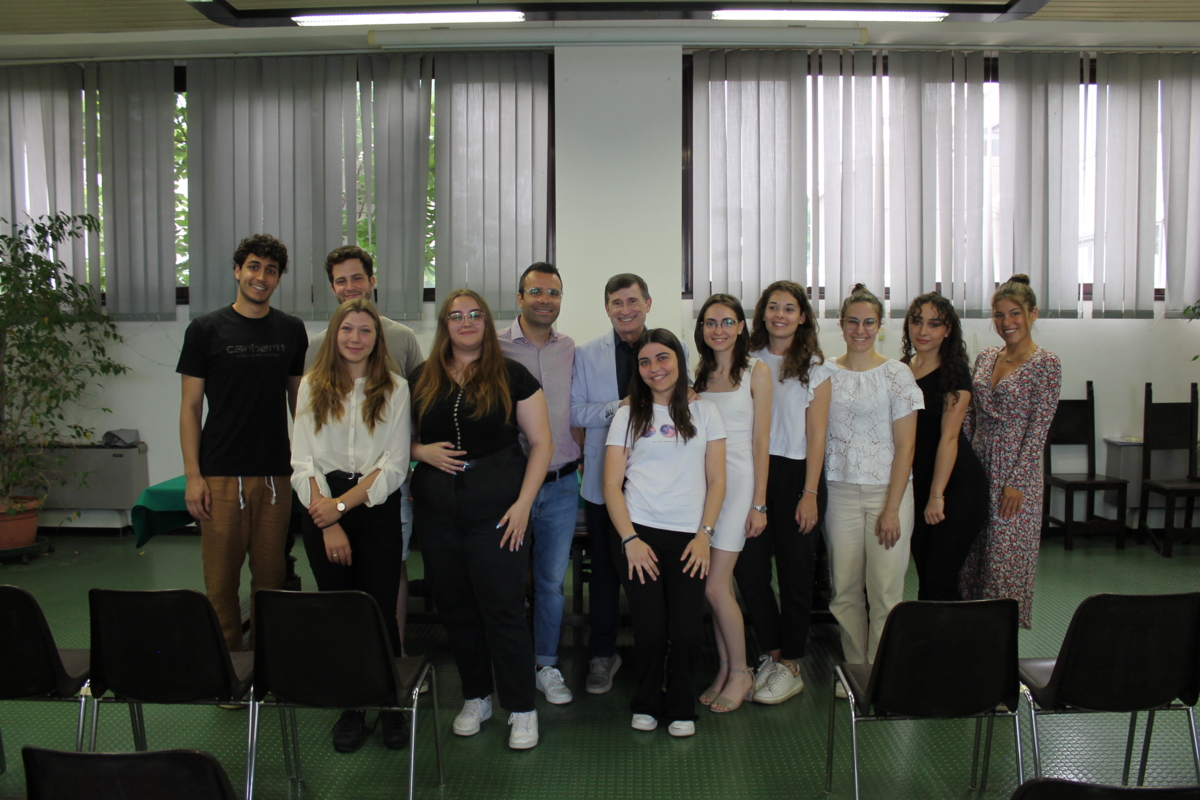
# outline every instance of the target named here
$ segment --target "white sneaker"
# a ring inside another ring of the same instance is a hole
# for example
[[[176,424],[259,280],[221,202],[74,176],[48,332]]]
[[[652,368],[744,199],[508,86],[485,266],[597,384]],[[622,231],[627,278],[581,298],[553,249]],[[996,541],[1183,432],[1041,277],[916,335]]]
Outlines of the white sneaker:
[[[778,662],[773,661],[769,655],[764,655],[760,657],[758,666],[756,669],[754,688],[756,692],[762,688],[778,666]]]
[[[656,729],[658,725],[657,719],[651,715],[634,713],[632,716],[632,721],[631,725],[633,729],[641,731],[652,731]]]
[[[556,666],[546,666],[535,670],[535,682],[537,689],[543,693],[548,702],[558,705],[570,703],[573,698],[571,691],[565,684],[562,674]]]
[[[834,693],[836,698],[841,699],[848,699],[848,695],[845,686],[839,681],[835,681]]]
[[[507,724],[511,725],[509,740],[510,749],[523,750],[533,748],[538,744],[539,738],[537,711],[511,713]]]
[[[755,702],[763,704],[779,704],[789,699],[803,690],[804,684],[799,674],[793,674],[790,668],[782,664],[777,664],[775,670],[770,674],[762,687],[756,691],[753,698]]]
[[[483,698],[470,699],[465,702],[462,710],[455,718],[453,724],[453,732],[460,736],[472,736],[479,732],[481,723],[492,717],[492,701],[490,695]]]
[[[695,723],[692,721],[675,721],[670,724],[668,728],[669,734],[674,737],[689,737],[695,735]]]

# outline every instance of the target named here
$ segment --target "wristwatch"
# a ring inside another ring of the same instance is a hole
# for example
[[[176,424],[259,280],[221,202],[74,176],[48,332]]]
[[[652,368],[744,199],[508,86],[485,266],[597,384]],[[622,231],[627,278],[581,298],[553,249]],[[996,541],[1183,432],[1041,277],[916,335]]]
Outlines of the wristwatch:
[[[704,533],[708,535],[711,539],[714,534],[714,529],[712,526],[702,525],[698,527],[698,533]]]
[[[336,508],[339,513],[345,513],[347,509],[345,502],[339,499],[336,504]]]
[[[756,511],[762,514],[766,515],[768,511],[768,507],[765,505],[752,505],[751,508]]]

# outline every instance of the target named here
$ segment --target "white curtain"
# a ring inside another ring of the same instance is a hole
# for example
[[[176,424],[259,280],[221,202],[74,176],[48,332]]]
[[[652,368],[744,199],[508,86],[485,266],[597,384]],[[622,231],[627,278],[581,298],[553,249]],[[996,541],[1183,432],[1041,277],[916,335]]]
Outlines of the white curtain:
[[[729,293],[752,305],[765,287],[776,280],[790,279],[804,286],[817,286],[809,267],[807,234],[808,196],[807,147],[808,121],[808,51],[700,51],[693,55],[693,157],[694,213],[692,278],[694,296],[700,299],[712,293]]]
[[[439,293],[466,286],[481,293],[498,316],[514,313],[518,276],[533,262],[548,258],[549,54],[517,53],[437,54],[435,62],[436,282]]]
[[[323,318],[336,306],[323,269],[326,253],[354,238],[357,146],[353,133],[358,114],[357,58],[351,57],[196,59],[187,63],[189,108],[188,147],[189,155],[190,299],[193,318],[233,301],[234,293],[231,256],[241,238],[261,232],[275,235],[289,248],[289,267],[272,301],[277,307],[305,318]]]
[[[104,238],[106,311],[122,319],[175,319],[176,303],[174,193],[174,112],[176,101],[173,64],[168,61],[110,62],[98,65],[98,74],[102,184],[104,188]]]
[[[1200,53],[1162,56],[1162,131],[1165,227],[1164,236],[1166,266],[1166,316],[1179,316],[1184,308],[1200,299]]]
[[[416,319],[422,314],[425,256],[425,221],[429,170],[432,57],[415,54],[364,57],[359,61],[360,81],[373,90],[362,94],[362,119],[373,123],[362,127],[362,142],[367,202],[374,202],[375,215],[366,215],[374,230],[378,306],[383,314],[394,319]]]

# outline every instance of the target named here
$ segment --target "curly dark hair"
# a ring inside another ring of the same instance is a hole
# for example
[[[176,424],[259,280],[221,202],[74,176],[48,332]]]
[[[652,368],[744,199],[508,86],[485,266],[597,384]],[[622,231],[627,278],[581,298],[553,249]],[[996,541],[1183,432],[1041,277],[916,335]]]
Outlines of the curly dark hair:
[[[707,299],[700,310],[696,322],[694,336],[700,361],[696,374],[695,387],[697,391],[702,391],[706,388],[710,374],[717,366],[716,355],[704,338],[704,330],[705,314],[710,307],[717,304],[725,305],[733,311],[738,322],[745,323],[745,314],[741,303],[733,296],[726,294],[714,294]],[[736,337],[732,353],[732,361],[729,373],[730,382],[735,387],[739,387],[742,375],[749,363],[749,335],[744,325],[742,333]]]
[[[260,233],[247,237],[240,242],[233,256],[233,263],[235,268],[241,267],[250,255],[273,259],[277,263],[280,275],[287,273],[288,255],[287,247],[272,235]]]
[[[796,378],[802,385],[808,386],[810,367],[815,356],[816,363],[823,364],[825,360],[818,341],[819,330],[814,311],[805,288],[792,281],[781,280],[773,283],[765,289],[756,304],[749,341],[749,348],[752,352],[768,348],[769,338],[765,317],[771,297],[779,291],[792,295],[804,317],[804,322],[798,327],[791,344],[784,356],[779,374],[773,377],[781,383],[790,378]]]
[[[335,266],[353,258],[357,258],[362,262],[365,274],[369,278],[373,277],[374,271],[374,261],[372,255],[363,248],[353,245],[346,245],[335,249],[328,254],[325,263],[325,269],[331,286],[334,280],[332,271]]]
[[[921,313],[922,306],[929,305],[933,307],[938,317],[948,327],[948,332],[939,349],[939,356],[941,371],[938,380],[938,390],[953,406],[958,400],[957,388],[965,381],[970,384],[970,370],[969,361],[963,338],[961,322],[951,302],[939,293],[931,292],[917,297],[912,301],[904,319],[902,339],[902,362],[909,364],[914,353],[909,331],[909,322]]]

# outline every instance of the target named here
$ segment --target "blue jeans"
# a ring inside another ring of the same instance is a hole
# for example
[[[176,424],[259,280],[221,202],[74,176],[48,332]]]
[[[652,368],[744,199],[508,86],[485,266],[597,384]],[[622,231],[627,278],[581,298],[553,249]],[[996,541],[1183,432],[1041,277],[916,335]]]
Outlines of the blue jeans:
[[[530,528],[533,540],[534,624],[534,646],[537,666],[556,666],[565,599],[563,586],[576,525],[579,499],[579,478],[577,471],[541,487],[530,514]]]

